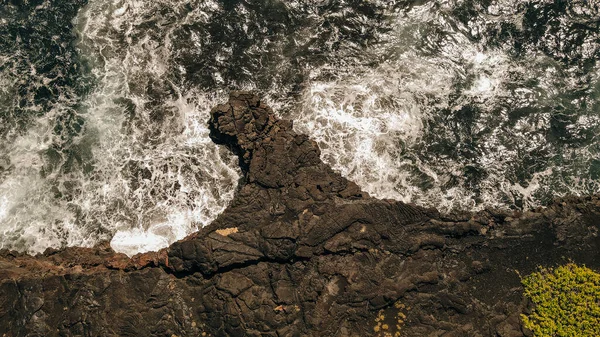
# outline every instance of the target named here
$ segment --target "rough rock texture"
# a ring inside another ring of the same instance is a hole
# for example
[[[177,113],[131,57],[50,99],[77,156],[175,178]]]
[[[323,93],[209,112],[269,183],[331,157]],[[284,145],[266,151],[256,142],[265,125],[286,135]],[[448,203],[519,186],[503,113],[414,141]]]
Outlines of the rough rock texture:
[[[306,136],[294,133],[291,121],[278,120],[261,100],[251,93],[234,92],[228,103],[216,107],[211,113],[211,137],[239,155],[244,178],[230,207],[213,224],[157,253],[142,254],[130,259],[104,245],[93,249],[69,248],[34,257],[7,251],[0,252],[0,336],[387,336],[495,336],[508,337],[528,335],[521,327],[518,316],[529,307],[523,297],[518,274],[530,274],[538,265],[549,266],[572,261],[600,269],[600,199],[596,197],[564,199],[546,208],[518,214],[490,210],[474,214],[440,214],[434,209],[427,209],[394,201],[373,199],[321,162],[318,146]]]

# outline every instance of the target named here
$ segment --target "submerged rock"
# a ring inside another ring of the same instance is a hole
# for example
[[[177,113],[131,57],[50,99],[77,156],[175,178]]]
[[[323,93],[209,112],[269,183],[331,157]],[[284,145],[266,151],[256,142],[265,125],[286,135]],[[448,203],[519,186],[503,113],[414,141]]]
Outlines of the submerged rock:
[[[294,132],[290,121],[279,120],[257,95],[245,92],[233,92],[228,102],[211,110],[210,128],[212,140],[228,147],[239,156],[244,178],[232,203],[211,225],[159,252],[136,255],[133,259],[113,252],[106,244],[93,249],[71,248],[32,256],[6,251],[0,253],[0,336],[487,336],[526,336],[518,316],[529,306],[523,298],[519,275],[531,273],[538,265],[549,266],[571,261],[600,268],[600,198],[594,197],[565,199],[546,208],[518,214],[489,210],[473,214],[441,214],[437,211],[395,201],[373,199],[322,162],[318,146],[306,136]]]

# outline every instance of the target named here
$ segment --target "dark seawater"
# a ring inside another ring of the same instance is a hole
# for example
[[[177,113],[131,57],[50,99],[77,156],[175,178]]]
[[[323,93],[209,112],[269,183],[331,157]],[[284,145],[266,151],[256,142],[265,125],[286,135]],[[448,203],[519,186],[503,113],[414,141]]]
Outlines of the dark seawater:
[[[67,245],[91,245],[111,238],[113,247],[128,254],[161,248],[209,223],[231,200],[240,173],[234,157],[210,141],[206,124],[210,107],[225,99],[229,89],[259,90],[282,116],[295,119],[295,127],[320,143],[323,160],[374,196],[413,202],[443,210],[494,207],[521,209],[542,206],[558,196],[600,193],[600,116],[599,97],[600,5],[589,1],[266,1],[195,0],[37,1],[2,1],[0,7],[0,215],[1,247],[36,252]]]

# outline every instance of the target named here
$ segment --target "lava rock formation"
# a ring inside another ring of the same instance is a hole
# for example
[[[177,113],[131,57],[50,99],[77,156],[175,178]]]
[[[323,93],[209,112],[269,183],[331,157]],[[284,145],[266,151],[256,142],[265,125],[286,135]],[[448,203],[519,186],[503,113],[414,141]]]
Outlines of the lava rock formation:
[[[277,119],[268,106],[252,93],[233,91],[228,102],[211,110],[211,139],[226,146],[239,156],[243,177],[233,202],[212,224],[161,251],[137,255],[131,259],[104,244],[94,248],[64,248],[35,256],[0,250],[0,336],[414,336],[491,336],[512,337],[530,335],[522,329],[519,317],[531,305],[523,297],[519,278],[541,266],[552,266],[570,261],[600,268],[600,201],[599,197],[566,198],[547,207],[521,213],[491,210],[474,213],[441,214],[437,211],[391,200],[377,200],[321,162],[319,147],[305,135],[294,133],[291,121]]]

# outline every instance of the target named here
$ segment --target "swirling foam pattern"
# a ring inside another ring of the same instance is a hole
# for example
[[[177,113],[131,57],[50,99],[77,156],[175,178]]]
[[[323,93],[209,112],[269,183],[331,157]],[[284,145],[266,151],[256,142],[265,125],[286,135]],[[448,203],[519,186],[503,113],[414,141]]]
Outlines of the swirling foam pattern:
[[[230,88],[259,90],[284,117],[294,118],[297,131],[309,134],[322,147],[322,159],[374,196],[402,200],[445,210],[496,207],[519,209],[543,205],[556,196],[600,193],[598,64],[600,33],[599,6],[589,1],[560,2],[503,0],[496,1],[268,0],[115,0],[67,1],[33,0],[23,4],[11,4],[0,9],[0,221],[1,247],[36,252],[68,245],[90,246],[107,239],[115,249],[129,254],[162,248],[212,221],[230,202],[240,175],[235,158],[209,141],[206,125],[209,109],[224,98]]]

